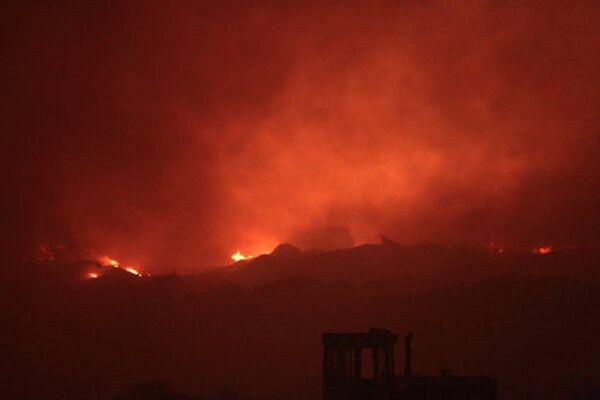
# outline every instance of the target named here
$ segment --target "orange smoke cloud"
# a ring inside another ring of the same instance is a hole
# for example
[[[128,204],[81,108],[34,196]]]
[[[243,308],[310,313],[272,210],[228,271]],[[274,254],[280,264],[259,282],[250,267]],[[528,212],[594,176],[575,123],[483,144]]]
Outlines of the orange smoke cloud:
[[[5,238],[49,237],[115,254],[130,254],[146,268],[194,268],[201,264],[227,263],[234,247],[256,255],[268,252],[299,230],[331,226],[348,226],[358,242],[375,240],[381,231],[400,241],[413,243],[427,240],[492,242],[531,248],[537,243],[596,245],[599,198],[596,155],[599,148],[596,105],[600,100],[599,5],[587,1],[538,9],[532,5],[461,4],[450,2],[405,5],[397,2],[288,6],[242,6],[232,3],[168,7],[159,2],[111,9],[111,24],[94,16],[104,15],[98,4],[33,12],[36,5],[14,7],[14,44],[8,49],[9,81],[24,83],[7,91],[15,97],[8,159],[19,161],[5,181],[14,197],[6,200],[3,209],[18,210],[5,218],[14,229]],[[65,12],[84,34],[74,36],[64,29]],[[22,54],[32,37],[36,38],[35,63]],[[45,15],[24,25],[34,15]]]

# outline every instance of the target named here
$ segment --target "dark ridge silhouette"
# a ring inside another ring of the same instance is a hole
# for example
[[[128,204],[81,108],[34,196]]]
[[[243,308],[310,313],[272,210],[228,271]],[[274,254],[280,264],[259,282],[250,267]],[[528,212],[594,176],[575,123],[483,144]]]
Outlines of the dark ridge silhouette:
[[[343,248],[349,248],[354,246],[354,241],[351,233],[349,229],[344,227],[326,227],[328,228],[312,229],[297,232],[290,237],[289,242],[298,247],[304,250],[310,250],[325,251]]]
[[[283,257],[288,258],[301,256],[302,252],[299,248],[293,245],[289,244],[280,244],[275,248],[271,254],[272,256],[277,257]]]
[[[399,248],[403,247],[402,245],[394,241],[385,235],[381,233],[380,237],[382,246],[386,246],[394,248]]]
[[[530,252],[518,251],[500,253],[494,250],[483,247],[454,246],[450,247],[432,243],[409,246],[401,245],[382,235],[381,245],[370,244],[344,249],[339,249],[321,252],[301,251],[296,248],[279,247],[272,253],[239,263],[233,270],[223,271],[216,270],[206,276],[213,274],[211,280],[217,276],[244,284],[259,284],[296,275],[308,276],[323,280],[342,281],[363,284],[376,281],[386,281],[402,284],[406,290],[418,290],[444,286],[448,287],[514,272],[530,274],[553,275],[593,283],[600,284],[600,272],[596,266],[600,263],[600,252],[595,250],[558,250],[546,255],[537,255]]]
[[[415,334],[412,372],[437,377],[441,365],[468,375],[481,375],[498,377],[498,399],[563,399],[584,391],[580,382],[589,381],[588,388],[600,387],[600,326],[596,312],[600,307],[597,252],[589,250],[557,251],[544,256],[525,253],[498,253],[482,248],[431,246],[400,246],[381,244],[318,253],[292,250],[290,256],[266,255],[250,262],[196,275],[158,275],[120,279],[78,279],[91,263],[21,261],[7,257],[0,282],[0,297],[3,314],[0,342],[7,344],[0,362],[5,375],[2,384],[5,398],[32,399],[84,398],[94,400],[113,398],[134,382],[147,382],[156,377],[173,384],[180,393],[202,394],[218,392],[223,383],[232,380],[249,399],[295,398],[302,399],[320,398],[321,332],[363,331],[370,326],[385,326],[396,332],[412,330]]]

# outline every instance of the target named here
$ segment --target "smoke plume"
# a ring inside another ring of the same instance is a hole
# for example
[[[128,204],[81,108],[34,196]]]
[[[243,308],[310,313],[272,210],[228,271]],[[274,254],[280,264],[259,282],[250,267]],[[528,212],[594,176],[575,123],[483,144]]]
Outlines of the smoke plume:
[[[104,252],[157,269],[192,267],[224,262],[239,248],[253,254],[269,251],[298,230],[335,226],[349,227],[357,243],[375,240],[381,232],[401,242],[493,242],[508,246],[555,245],[596,246],[600,215],[600,131],[600,6],[594,1],[557,4],[481,2],[319,2],[290,5],[255,2],[147,2],[3,3],[2,128],[2,240],[6,248],[27,249],[44,240]]]

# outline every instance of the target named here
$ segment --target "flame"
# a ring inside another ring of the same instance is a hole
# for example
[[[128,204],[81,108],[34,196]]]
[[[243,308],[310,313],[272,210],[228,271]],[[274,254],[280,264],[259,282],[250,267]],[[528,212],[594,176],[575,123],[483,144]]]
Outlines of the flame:
[[[88,277],[91,279],[95,279],[99,277],[100,276],[96,273],[94,273],[90,272],[89,274],[88,272]]]
[[[108,256],[102,256],[98,258],[98,261],[101,265],[106,266],[111,266],[115,268],[119,268],[120,267],[120,263],[115,259],[112,258]]]
[[[542,255],[546,255],[552,252],[552,246],[543,246],[536,248],[532,251],[536,254]]]
[[[141,276],[139,272],[135,269],[130,267],[128,267],[124,269],[126,270],[126,271],[132,274],[139,276]]]
[[[249,255],[245,256],[242,254],[240,250],[239,249],[236,253],[231,256],[231,259],[235,261],[236,262],[253,258],[253,255]]]
[[[125,271],[129,273],[140,277],[145,276],[149,276],[148,274],[144,275],[140,272],[139,267],[128,267],[121,265],[121,263],[115,259],[108,256],[102,256],[97,259],[100,264],[105,267],[111,267],[120,269]]]

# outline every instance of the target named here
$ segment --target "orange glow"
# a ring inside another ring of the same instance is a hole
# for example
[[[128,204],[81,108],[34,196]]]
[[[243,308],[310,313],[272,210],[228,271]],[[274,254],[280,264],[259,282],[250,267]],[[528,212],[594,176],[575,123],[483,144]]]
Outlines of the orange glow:
[[[542,247],[535,248],[534,251],[535,254],[544,255],[546,255],[552,252],[552,247],[550,246],[540,246]]]
[[[135,269],[130,267],[128,267],[124,269],[126,270],[126,271],[132,274],[139,276],[141,276],[139,272]]]
[[[126,267],[122,265],[119,261],[108,256],[102,256],[97,259],[100,264],[105,267],[111,267],[120,269],[137,276],[143,276],[138,267]]]
[[[236,262],[253,258],[253,255],[249,255],[245,256],[238,250],[236,253],[231,256],[231,260],[232,259]]]
[[[99,277],[100,276],[96,273],[88,273],[88,277],[91,279],[95,279]]]
[[[115,268],[119,268],[120,267],[120,263],[118,261],[107,256],[102,256],[98,258],[98,261],[101,265],[106,266],[111,266]]]

